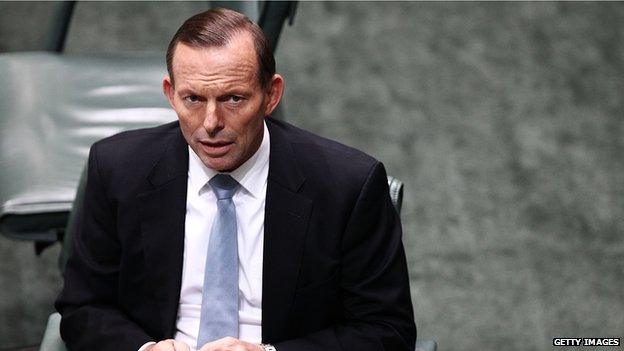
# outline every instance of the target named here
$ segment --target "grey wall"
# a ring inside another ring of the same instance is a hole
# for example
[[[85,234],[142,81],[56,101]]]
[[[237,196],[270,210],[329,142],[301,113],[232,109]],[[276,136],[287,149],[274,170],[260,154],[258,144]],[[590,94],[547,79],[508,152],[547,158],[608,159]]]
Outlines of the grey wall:
[[[419,336],[437,339],[442,350],[550,349],[553,336],[624,336],[624,176],[624,101],[624,3],[343,3],[301,2],[295,24],[284,32],[276,59],[287,83],[285,110],[288,121],[366,151],[382,160],[391,174],[405,181],[406,189],[403,213],[404,233]],[[69,53],[162,50],[183,18],[204,7],[202,3],[80,3],[68,42]],[[36,259],[28,245],[0,238],[0,327],[0,347],[37,342],[53,298],[60,286],[55,268],[56,248]],[[32,49],[41,33],[25,23],[45,20],[47,4],[1,3],[0,8],[0,50]]]

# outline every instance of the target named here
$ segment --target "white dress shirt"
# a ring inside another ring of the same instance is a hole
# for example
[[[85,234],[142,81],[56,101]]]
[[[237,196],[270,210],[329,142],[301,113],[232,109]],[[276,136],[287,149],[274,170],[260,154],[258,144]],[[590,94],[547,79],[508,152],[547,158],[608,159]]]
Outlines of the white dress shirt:
[[[252,157],[230,174],[241,185],[233,196],[237,217],[237,231],[239,266],[239,339],[253,343],[261,343],[263,245],[264,241],[264,219],[270,147],[268,130],[265,122],[263,137],[260,147]],[[195,350],[199,328],[204,277],[204,270],[213,220],[217,212],[216,198],[208,181],[219,172],[207,168],[193,150],[189,147],[189,161],[183,266],[180,299],[176,327],[175,340],[184,342],[190,346],[191,350]],[[140,351],[152,343],[148,343],[142,346]]]

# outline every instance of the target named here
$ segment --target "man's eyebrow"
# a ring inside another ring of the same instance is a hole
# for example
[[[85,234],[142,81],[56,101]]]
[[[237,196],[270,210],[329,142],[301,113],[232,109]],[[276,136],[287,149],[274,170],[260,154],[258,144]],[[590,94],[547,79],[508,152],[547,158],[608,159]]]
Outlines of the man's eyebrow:
[[[180,89],[178,90],[179,94],[185,94],[192,93],[196,93],[196,90],[194,89],[185,87],[185,88]]]
[[[236,94],[244,94],[246,95],[251,93],[251,87],[245,84],[232,83],[226,84],[219,85],[218,89],[219,95]],[[201,95],[205,91],[202,89],[196,89],[192,87],[188,86],[183,86],[185,87],[179,89],[178,92],[180,94],[189,94],[189,93]]]

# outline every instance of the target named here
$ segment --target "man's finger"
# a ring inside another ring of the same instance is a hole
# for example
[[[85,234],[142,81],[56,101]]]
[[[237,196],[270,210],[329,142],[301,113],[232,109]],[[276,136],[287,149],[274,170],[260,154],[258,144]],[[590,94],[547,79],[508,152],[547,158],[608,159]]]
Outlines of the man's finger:
[[[248,343],[232,337],[226,337],[203,345],[199,351],[213,351],[218,350],[237,351],[241,350],[248,351],[258,351],[263,349],[260,345]]]
[[[230,337],[226,337],[210,342],[207,343],[201,347],[200,351],[211,351],[224,349],[228,350],[231,346],[235,345],[238,341],[237,339]]]
[[[175,341],[174,339],[173,344],[175,351],[190,351],[190,347],[185,343],[180,341]]]
[[[175,340],[171,339],[166,339],[168,340],[163,340],[153,345],[146,350],[147,351],[190,351],[188,347],[185,343],[181,342],[176,342]]]

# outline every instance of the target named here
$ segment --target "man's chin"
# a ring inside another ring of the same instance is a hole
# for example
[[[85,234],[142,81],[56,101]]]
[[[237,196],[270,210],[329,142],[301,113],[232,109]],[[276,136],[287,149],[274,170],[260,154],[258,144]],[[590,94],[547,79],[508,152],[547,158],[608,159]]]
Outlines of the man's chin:
[[[206,155],[202,155],[200,158],[206,167],[207,167],[218,172],[230,172],[236,169],[235,162],[230,158],[226,156],[218,157],[210,157]]]

